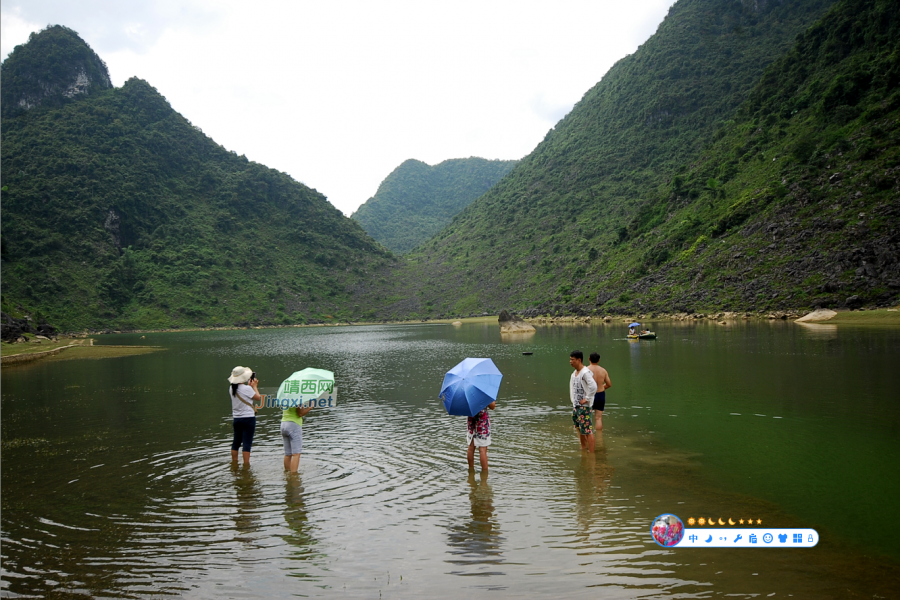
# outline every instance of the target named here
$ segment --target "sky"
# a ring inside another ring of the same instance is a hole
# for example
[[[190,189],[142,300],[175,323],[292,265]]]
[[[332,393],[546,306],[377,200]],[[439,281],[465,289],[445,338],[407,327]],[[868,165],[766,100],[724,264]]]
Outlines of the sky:
[[[400,1],[290,0],[4,0],[0,8],[0,55],[3,59],[32,32],[57,23],[75,30],[107,63],[114,86],[134,76],[148,81],[180,113],[226,149],[287,174],[326,195],[329,201],[348,216],[376,192],[381,181],[406,159],[414,158],[432,165],[451,158],[519,159],[527,155],[614,63],[633,52],[655,32],[674,0],[556,0]]]

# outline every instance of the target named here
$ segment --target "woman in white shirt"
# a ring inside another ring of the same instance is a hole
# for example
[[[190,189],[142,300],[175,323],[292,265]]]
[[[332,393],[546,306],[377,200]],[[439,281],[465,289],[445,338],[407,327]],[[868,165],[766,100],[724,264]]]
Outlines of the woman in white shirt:
[[[231,450],[232,462],[236,463],[238,459],[238,449],[243,444],[243,461],[245,466],[250,464],[250,455],[256,424],[256,411],[262,407],[262,398],[258,390],[258,380],[255,373],[249,368],[239,366],[234,368],[228,380],[230,384],[230,394],[232,405],[234,435]],[[259,406],[253,405],[256,400],[261,401]]]

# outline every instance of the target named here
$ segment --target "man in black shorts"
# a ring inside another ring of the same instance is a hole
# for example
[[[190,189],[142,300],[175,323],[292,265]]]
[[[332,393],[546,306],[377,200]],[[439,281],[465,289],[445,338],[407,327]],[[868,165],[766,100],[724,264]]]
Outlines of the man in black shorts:
[[[605,406],[605,390],[611,388],[611,381],[607,370],[598,365],[600,357],[598,353],[594,352],[589,357],[590,363],[587,368],[591,371],[598,388],[593,400],[594,428],[598,431],[603,430],[602,417]]]

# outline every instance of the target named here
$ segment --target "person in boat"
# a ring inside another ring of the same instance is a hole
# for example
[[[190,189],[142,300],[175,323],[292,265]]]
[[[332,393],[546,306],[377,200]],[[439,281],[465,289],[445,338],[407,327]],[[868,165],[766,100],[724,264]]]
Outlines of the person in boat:
[[[636,333],[636,328],[633,326],[632,325],[629,329],[629,335],[635,335]]]

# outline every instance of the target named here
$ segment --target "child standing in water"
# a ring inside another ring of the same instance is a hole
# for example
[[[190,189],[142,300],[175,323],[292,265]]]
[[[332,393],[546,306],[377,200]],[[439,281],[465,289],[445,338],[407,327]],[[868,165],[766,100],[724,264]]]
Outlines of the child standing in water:
[[[478,448],[482,473],[487,473],[488,469],[488,464],[487,453],[488,447],[491,443],[491,424],[488,409],[494,410],[496,406],[496,400],[476,415],[472,417],[468,417],[467,428],[467,440],[468,444],[467,457],[469,469],[474,471],[474,458],[475,448]]]

